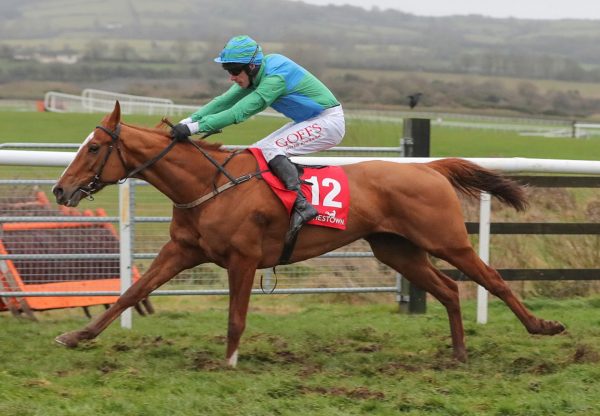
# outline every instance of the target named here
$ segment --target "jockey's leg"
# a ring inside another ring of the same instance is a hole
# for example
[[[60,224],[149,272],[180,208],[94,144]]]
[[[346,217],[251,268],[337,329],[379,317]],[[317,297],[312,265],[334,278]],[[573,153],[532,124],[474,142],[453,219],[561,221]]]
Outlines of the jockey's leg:
[[[286,188],[296,192],[297,196],[290,221],[290,235],[294,235],[298,232],[302,225],[316,217],[318,213],[314,206],[306,200],[305,196],[301,193],[301,182],[297,168],[285,155],[278,155],[268,162],[268,164],[271,170],[283,183]]]
[[[318,215],[316,210],[300,191],[301,182],[296,168],[287,157],[308,154],[328,149],[340,143],[345,133],[345,124],[343,111],[340,105],[326,110],[317,116],[301,122],[290,122],[253,145],[261,150],[273,173],[283,182],[287,189],[297,192],[297,197],[290,222],[290,229],[286,237],[286,242],[290,242],[294,239],[302,225]]]

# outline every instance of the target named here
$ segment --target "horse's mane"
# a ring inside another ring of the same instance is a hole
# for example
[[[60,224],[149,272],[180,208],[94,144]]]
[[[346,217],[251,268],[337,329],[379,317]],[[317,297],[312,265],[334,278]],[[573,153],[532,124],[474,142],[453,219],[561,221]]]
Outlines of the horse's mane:
[[[170,135],[168,131],[162,128],[158,127],[153,128],[133,125],[121,122],[125,126],[148,133],[156,134],[171,140]],[[214,142],[208,142],[204,140],[201,139],[197,140],[193,140],[195,144],[204,149],[209,150],[219,150],[225,152],[229,152],[231,151],[222,147],[222,143]]]

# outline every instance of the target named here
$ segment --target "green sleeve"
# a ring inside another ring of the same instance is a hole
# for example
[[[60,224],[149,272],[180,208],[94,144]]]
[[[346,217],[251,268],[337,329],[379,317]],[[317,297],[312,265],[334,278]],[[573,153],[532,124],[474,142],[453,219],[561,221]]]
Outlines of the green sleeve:
[[[195,122],[199,121],[205,116],[218,113],[230,108],[248,93],[248,91],[243,89],[236,84],[233,84],[226,92],[212,100],[200,108],[189,117]]]
[[[202,108],[191,117],[195,121],[199,121],[200,127],[200,131],[207,132],[220,129],[233,124],[237,124],[242,122],[265,109],[285,92],[286,88],[284,79],[279,76],[270,76],[263,79],[258,87],[254,91],[241,89],[236,83],[225,95],[229,93],[235,87],[247,93],[247,95],[238,100],[233,106],[225,107],[222,111],[214,113],[207,113],[199,118],[196,117],[206,106]],[[215,98],[214,102],[223,96]],[[217,108],[216,105],[210,108]],[[213,103],[211,101],[207,106]]]

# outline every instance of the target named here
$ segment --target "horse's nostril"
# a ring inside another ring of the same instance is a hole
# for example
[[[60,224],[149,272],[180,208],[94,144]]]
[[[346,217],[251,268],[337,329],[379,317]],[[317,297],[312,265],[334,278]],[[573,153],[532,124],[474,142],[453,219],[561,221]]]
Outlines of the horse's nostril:
[[[62,187],[56,186],[54,187],[53,187],[52,191],[55,196],[56,197],[58,198],[62,196],[64,192]]]

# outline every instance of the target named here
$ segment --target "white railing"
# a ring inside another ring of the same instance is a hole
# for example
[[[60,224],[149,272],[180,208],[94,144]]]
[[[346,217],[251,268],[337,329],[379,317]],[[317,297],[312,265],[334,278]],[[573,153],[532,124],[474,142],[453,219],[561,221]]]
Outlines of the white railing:
[[[76,95],[68,94],[52,91],[47,92],[44,97],[44,106],[47,111],[54,112],[106,113],[110,113],[113,109],[116,101],[119,100],[122,114],[139,114],[165,116],[175,116],[188,115],[196,111],[201,106],[195,105],[186,105],[176,104],[170,99],[140,96],[125,94],[93,89],[84,89],[81,95]],[[265,110],[260,115],[282,117],[282,115],[272,110]]]
[[[172,111],[173,101],[169,99],[139,96],[92,89],[84,89],[81,95],[83,107],[90,112],[104,112],[109,113],[113,110],[115,101],[121,102],[121,111],[125,114],[147,114],[151,115],[160,114],[172,115]]]
[[[144,97],[140,97],[123,94],[103,95],[94,96],[90,95],[73,95],[50,91],[45,94],[44,101],[44,106],[47,111],[56,112],[108,113],[112,112],[116,100],[119,100],[123,114],[142,114],[163,116],[186,115],[197,110],[198,106],[177,105],[170,100],[155,99]],[[147,98],[146,101],[137,98]]]
[[[576,174],[600,174],[600,161],[523,158],[517,157],[513,158],[462,158],[489,169],[497,170],[509,173],[526,172]],[[33,151],[23,150],[0,150],[0,165],[54,166],[67,166],[75,156],[76,152]],[[310,165],[344,165],[376,160],[398,163],[425,163],[443,158],[407,157],[355,157],[347,156],[333,157],[329,156],[325,157],[307,157],[295,156],[290,159],[296,163]]]
[[[600,124],[594,123],[573,123],[573,136],[577,138],[584,138],[590,136],[596,135],[600,135]]]
[[[118,93],[102,90],[87,88],[82,91],[81,96],[84,100],[88,100],[92,101],[97,100],[102,100],[113,101],[117,100],[125,102],[140,103],[172,104],[175,104],[171,99],[152,97],[132,95],[130,94]]]

